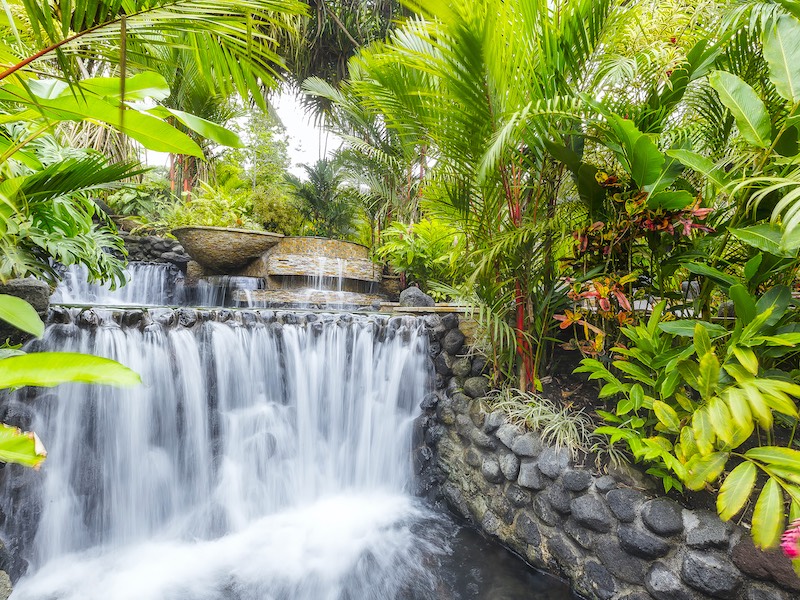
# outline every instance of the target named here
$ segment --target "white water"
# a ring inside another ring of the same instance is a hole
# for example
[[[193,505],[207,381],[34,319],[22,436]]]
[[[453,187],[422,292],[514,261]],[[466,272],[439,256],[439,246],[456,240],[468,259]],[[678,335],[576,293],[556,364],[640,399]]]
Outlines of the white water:
[[[141,373],[144,385],[130,390],[69,385],[38,401],[34,428],[46,442],[50,454],[41,472],[19,471],[41,498],[39,527],[27,552],[30,575],[20,581],[12,597],[16,600],[130,600],[305,599],[437,598],[424,563],[447,551],[446,544],[411,533],[425,519],[435,531],[437,521],[406,494],[412,476],[409,457],[411,421],[426,384],[424,331],[410,318],[391,331],[385,318],[330,319],[324,326],[271,324],[247,328],[208,322],[195,331],[149,326],[145,333],[108,323],[93,332],[70,325],[51,325],[47,331],[43,347],[95,353],[115,358]],[[9,519],[20,528],[5,535],[25,540],[33,530],[5,506]]]
[[[108,285],[88,282],[88,270],[80,265],[71,265],[63,269],[63,276],[50,300],[55,303],[127,306],[151,306],[178,303],[175,297],[178,288],[179,272],[172,264],[131,262],[126,268],[127,284],[112,291]]]

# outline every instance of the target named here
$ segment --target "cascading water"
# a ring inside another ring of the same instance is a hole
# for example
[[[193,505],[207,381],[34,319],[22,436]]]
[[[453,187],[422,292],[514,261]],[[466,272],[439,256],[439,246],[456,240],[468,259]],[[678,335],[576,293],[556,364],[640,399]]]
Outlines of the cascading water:
[[[50,456],[39,473],[7,465],[3,481],[4,541],[28,561],[27,574],[17,583],[13,600],[442,600],[473,598],[559,600],[571,597],[565,587],[520,571],[513,575],[507,558],[467,557],[459,549],[484,547],[478,541],[461,539],[469,534],[409,495],[413,475],[410,463],[411,425],[427,384],[425,329],[414,318],[242,311],[207,311],[205,319],[187,320],[168,310],[146,312],[68,309],[59,313],[67,323],[51,323],[37,348],[87,352],[115,358],[142,374],[142,386],[126,389],[70,384],[28,399],[21,390],[5,404],[12,407],[29,401],[34,414],[31,426],[46,441]]]
[[[152,306],[181,303],[181,285],[182,277],[177,268],[170,264],[154,263],[140,263],[132,262],[126,267],[127,284],[112,291],[109,286],[88,282],[88,270],[82,266],[74,265],[64,268],[61,280],[52,297],[52,302],[64,304],[78,304],[132,306]]]

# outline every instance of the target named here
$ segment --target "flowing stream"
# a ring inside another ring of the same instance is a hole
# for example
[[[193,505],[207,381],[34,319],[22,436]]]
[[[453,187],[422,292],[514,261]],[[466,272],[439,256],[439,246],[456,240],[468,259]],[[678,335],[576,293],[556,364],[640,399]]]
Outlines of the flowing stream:
[[[6,466],[2,484],[3,540],[27,561],[27,574],[17,583],[12,600],[457,600],[469,598],[497,600],[565,600],[572,597],[563,583],[532,573],[520,562],[411,496],[413,477],[410,458],[412,423],[428,386],[427,337],[420,321],[410,317],[281,313],[223,320],[219,310],[187,327],[168,322],[132,322],[119,311],[96,309],[90,326],[77,309],[70,309],[68,323],[51,323],[37,349],[93,353],[117,359],[142,374],[143,385],[128,389],[72,384],[36,393],[18,391],[5,404],[33,412],[31,425],[48,447],[49,457],[40,472]]]

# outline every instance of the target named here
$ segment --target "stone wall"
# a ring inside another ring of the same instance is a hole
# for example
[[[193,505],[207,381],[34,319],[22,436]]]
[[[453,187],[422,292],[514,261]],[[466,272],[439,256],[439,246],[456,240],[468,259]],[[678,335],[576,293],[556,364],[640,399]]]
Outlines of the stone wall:
[[[152,236],[135,236],[123,231],[118,232],[123,240],[128,253],[128,261],[146,262],[169,263],[173,264],[185,272],[187,263],[191,259],[177,240]]]
[[[510,424],[502,412],[491,412],[486,400],[488,381],[482,374],[486,367],[483,358],[468,356],[456,315],[430,315],[425,318],[431,342],[431,368],[435,370],[435,390],[424,398],[415,438],[415,464],[419,478],[419,493],[442,503],[536,567],[567,578],[575,590],[590,599],[615,600],[697,600],[714,598],[736,600],[788,600],[800,597],[800,580],[795,576],[790,563],[779,551],[763,553],[755,549],[746,531],[729,523],[723,523],[713,511],[689,510],[668,498],[652,498],[615,477],[572,464],[568,451],[543,446],[539,436]]]

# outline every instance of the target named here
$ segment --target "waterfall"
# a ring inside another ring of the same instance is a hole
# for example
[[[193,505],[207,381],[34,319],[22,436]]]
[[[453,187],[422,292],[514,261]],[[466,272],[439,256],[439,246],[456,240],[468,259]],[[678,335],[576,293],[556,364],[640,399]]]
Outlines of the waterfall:
[[[311,315],[298,324],[258,323],[250,327],[207,321],[192,329],[148,325],[144,330],[120,327],[108,314],[99,327],[88,329],[72,324],[49,325],[40,348],[94,353],[117,359],[142,374],[143,386],[127,390],[79,385],[63,386],[36,399],[33,427],[48,444],[49,457],[40,474],[19,470],[17,476],[35,489],[40,502],[38,528],[27,522],[15,535],[34,540],[27,553],[34,576],[19,583],[14,599],[234,598],[341,598],[345,582],[350,588],[383,589],[387,598],[395,597],[403,580],[391,581],[397,573],[421,568],[409,526],[421,514],[405,493],[411,481],[409,458],[411,421],[426,384],[424,331],[414,319]],[[360,573],[365,555],[378,564],[368,573]],[[14,521],[13,506],[4,507],[10,521]]]
[[[128,389],[71,384],[48,390],[19,390],[1,404],[6,412],[28,407],[32,426],[48,446],[49,456],[39,472],[8,464],[1,477],[2,538],[8,547],[27,562],[27,571],[15,588],[12,600],[360,600],[565,599],[571,597],[565,587],[542,582],[503,553],[410,495],[413,478],[410,456],[413,419],[428,385],[428,339],[420,319],[401,317],[261,311],[121,310],[60,308],[44,336],[28,350],[60,350],[92,353],[114,358],[140,373],[144,384]]]
[[[126,270],[127,284],[112,291],[108,285],[88,282],[88,270],[83,265],[71,265],[63,269],[62,277],[52,297],[52,302],[64,304],[81,304],[127,306],[152,306],[168,304],[179,304],[182,278],[178,269],[171,264],[161,263],[144,263],[132,262],[127,265]]]

